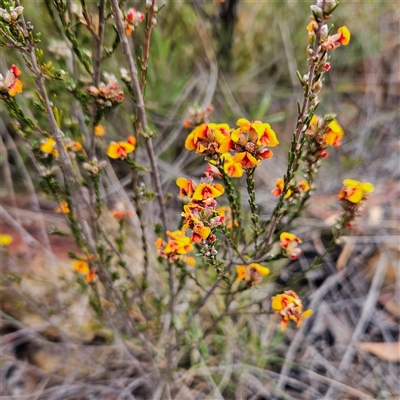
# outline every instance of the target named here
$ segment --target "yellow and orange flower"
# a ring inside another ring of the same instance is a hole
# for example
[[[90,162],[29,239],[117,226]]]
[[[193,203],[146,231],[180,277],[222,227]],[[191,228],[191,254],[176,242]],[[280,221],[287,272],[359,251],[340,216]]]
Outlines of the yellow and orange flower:
[[[339,198],[348,200],[352,203],[356,204],[366,199],[366,193],[370,193],[374,190],[374,186],[370,183],[366,182],[360,182],[355,180],[349,179],[343,180],[344,187],[339,194]]]
[[[193,181],[181,177],[176,180],[176,185],[180,188],[180,192],[179,193],[180,197],[192,197],[195,190],[195,187]]]
[[[245,265],[240,265],[236,267],[237,277],[236,282],[245,281],[248,286],[255,286],[259,283],[261,279],[260,275],[267,276],[270,272],[269,268],[264,267],[257,263],[252,263],[247,266]]]
[[[57,213],[59,213],[68,214],[70,211],[68,204],[66,201],[62,201],[59,205],[60,206],[55,207],[54,211]]]
[[[287,323],[291,320],[297,323],[298,328],[302,325],[302,320],[311,316],[313,312],[311,309],[309,309],[303,312],[303,305],[301,300],[297,294],[294,291],[290,290],[275,296],[271,298],[271,306],[275,311],[274,315],[281,317],[281,328],[283,332],[286,329]]]
[[[190,238],[185,235],[183,231],[177,230],[172,232],[168,231],[166,232],[170,239],[166,243],[162,238],[158,238],[155,243],[160,256],[166,258],[171,262],[178,259],[181,255],[185,255],[190,252],[193,248]]]
[[[230,177],[233,177],[238,178],[242,176],[244,171],[241,165],[241,162],[235,162],[232,157],[229,153],[225,153],[224,155],[223,153],[224,163],[224,170],[226,174]]]
[[[56,148],[56,143],[54,139],[50,138],[49,137],[46,141],[41,144],[40,149],[43,153],[47,154],[51,154],[55,157],[58,157],[59,154],[57,149]]]
[[[342,128],[336,120],[332,120],[328,125],[326,130],[325,137],[325,144],[328,146],[336,146],[334,147],[340,146],[340,142],[344,134],[344,132]]]
[[[324,43],[322,44],[322,48],[326,50],[332,50],[340,46],[340,45],[347,46],[350,41],[350,39],[351,35],[349,29],[345,26],[343,26],[339,28],[337,33],[333,35],[328,37]]]
[[[134,151],[135,147],[135,145],[127,142],[121,141],[117,142],[114,142],[110,143],[107,150],[107,154],[110,158],[117,159],[119,158],[122,159],[126,158],[128,154]]]
[[[5,79],[0,73],[0,91],[7,91],[9,95],[13,97],[17,94],[22,93],[22,84],[20,80],[18,78],[21,74],[21,72],[17,66],[13,64],[12,64],[10,69],[7,73]]]
[[[274,147],[278,145],[280,143],[277,139],[276,134],[268,123],[263,123],[262,126],[264,130],[262,134],[259,138],[259,144],[262,146]]]
[[[349,29],[345,26],[343,26],[338,29],[338,34],[340,34],[338,41],[341,45],[346,46],[350,41],[350,39],[351,35]]]
[[[306,181],[300,181],[297,185],[297,189],[301,192],[306,192],[310,190],[310,186],[308,182]]]
[[[256,166],[261,165],[261,162],[255,158],[252,154],[246,151],[247,152],[242,152],[237,154],[233,156],[233,162],[236,163],[240,163],[242,167],[248,168],[252,168]]]
[[[193,229],[193,234],[191,240],[196,243],[200,244],[203,239],[207,239],[209,236],[211,232],[211,228],[209,227],[207,227],[201,224],[197,224],[199,225],[195,225]]]
[[[205,183],[199,183],[196,188],[193,194],[193,199],[196,200],[203,201],[210,198],[215,198],[220,196],[224,193],[224,189],[222,185],[220,184],[215,184],[213,185]]]
[[[79,273],[83,275],[85,275],[85,279],[87,282],[91,282],[95,280],[96,276],[96,273],[92,270],[91,270],[89,265],[86,261],[82,260],[78,260],[73,263],[73,269]]]
[[[278,178],[276,181],[275,185],[277,187],[270,192],[275,196],[279,196],[282,194],[284,187],[284,181],[282,178]],[[286,193],[285,198],[289,198],[291,196],[292,192],[291,188],[290,190],[289,188]]]
[[[301,249],[298,248],[298,244],[302,244],[302,240],[295,235],[287,232],[282,232],[280,236],[280,244],[282,249],[288,257],[292,259],[292,260],[296,260],[298,255],[302,252]]]
[[[185,148],[190,151],[196,149],[196,153],[200,153],[210,155],[212,156],[220,154],[229,150],[230,136],[229,132],[231,130],[228,124],[219,124],[211,123],[205,124],[205,123],[198,126],[191,132],[190,132],[185,141]],[[222,145],[223,150],[220,149]]]

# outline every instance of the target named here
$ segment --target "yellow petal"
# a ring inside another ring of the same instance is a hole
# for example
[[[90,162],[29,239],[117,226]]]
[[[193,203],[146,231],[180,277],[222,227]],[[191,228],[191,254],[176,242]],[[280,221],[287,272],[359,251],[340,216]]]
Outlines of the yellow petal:
[[[354,191],[354,193],[347,198],[350,202],[355,203],[355,204],[360,202],[363,198],[364,197],[364,193],[361,188],[357,187]]]
[[[237,129],[233,131],[232,130],[231,136],[231,140],[235,142],[238,142],[240,135],[242,135],[242,133],[241,129]]]
[[[8,246],[12,243],[13,239],[11,235],[7,234],[0,234],[0,246],[4,247]]]
[[[303,318],[307,318],[311,316],[313,314],[313,310],[309,309],[307,310],[306,311],[302,313],[301,317]]]
[[[286,232],[282,232],[280,236],[280,240],[284,240],[286,239],[291,241],[296,239],[297,238],[296,235]]]
[[[279,311],[283,309],[282,300],[282,295],[279,295],[279,294],[275,296],[272,299],[271,305],[273,309]]]
[[[240,126],[244,132],[250,129],[250,125],[251,125],[250,121],[244,118],[240,118],[237,122],[237,126]]]
[[[360,182],[355,180],[349,179],[345,179],[343,182],[344,185],[348,187],[356,187],[360,185]]]
[[[114,159],[119,158],[119,154],[118,151],[119,147],[118,143],[112,142],[108,147],[107,152],[107,156]]]
[[[53,152],[55,144],[56,143],[54,139],[50,138],[45,141],[47,142],[42,143],[40,147],[40,150],[45,153],[50,154]]]
[[[12,87],[9,91],[9,95],[13,97],[14,96],[17,94],[22,93],[22,84],[20,80],[18,78],[14,83]]]
[[[195,139],[193,133],[190,133],[187,137],[185,141],[185,148],[190,151],[195,149],[196,148]]]
[[[253,263],[249,265],[249,269],[250,268],[256,269],[261,275],[268,275],[270,273],[270,269],[266,267],[260,266],[262,265],[255,263]]]
[[[235,282],[240,282],[238,281],[244,280],[247,274],[247,267],[243,265],[241,265],[236,267],[236,271],[238,276]]]
[[[366,182],[367,183],[362,183],[361,185],[361,189],[365,192],[370,192],[374,191],[374,187],[373,184]]]

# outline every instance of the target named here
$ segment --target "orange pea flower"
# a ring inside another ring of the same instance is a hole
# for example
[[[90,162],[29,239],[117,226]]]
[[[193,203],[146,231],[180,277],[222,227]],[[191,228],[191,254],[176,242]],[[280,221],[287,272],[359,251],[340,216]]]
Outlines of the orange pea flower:
[[[73,263],[73,266],[74,270],[83,275],[85,275],[85,279],[87,282],[91,282],[95,280],[96,276],[96,273],[92,270],[91,270],[89,265],[86,261],[82,260],[78,260]]]
[[[18,78],[21,74],[21,72],[17,66],[13,64],[12,64],[10,69],[7,73],[6,77],[4,78],[0,73],[0,91],[7,91],[9,95],[13,97],[17,94],[22,93],[22,84],[20,80]]]
[[[341,45],[346,46],[350,41],[350,33],[349,29],[345,26],[339,28],[337,33],[335,35],[329,36],[326,40],[322,45],[323,49],[328,50],[332,50],[340,46]]]
[[[273,147],[277,146],[280,143],[277,139],[276,134],[268,123],[265,123],[261,125],[263,129],[264,130],[262,134],[259,138],[260,145],[264,146]]]
[[[342,128],[336,120],[333,120],[328,124],[325,136],[325,144],[328,146],[334,146],[336,147],[341,145],[340,141],[342,138],[344,134],[344,132]]]
[[[193,229],[193,234],[191,240],[198,244],[201,243],[201,240],[206,239],[208,238],[211,232],[211,228],[209,227],[207,227],[201,224],[197,224],[199,225],[195,225]]]
[[[120,159],[126,158],[128,154],[134,151],[135,147],[134,145],[127,142],[121,141],[117,142],[113,142],[109,144],[107,151],[107,155],[111,158],[115,159],[122,158]]]
[[[240,163],[243,167],[247,168],[251,168],[255,166],[261,165],[261,162],[256,159],[252,154],[246,151],[247,152],[242,152],[237,154],[233,156],[233,162],[236,163]]]
[[[297,185],[297,189],[301,192],[306,192],[310,190],[310,187],[308,182],[306,181],[300,181]]]
[[[58,157],[59,154],[56,148],[56,143],[54,139],[50,138],[49,137],[46,141],[41,144],[40,149],[43,153],[50,154],[51,154],[55,157]]]
[[[240,265],[236,267],[237,277],[236,282],[245,281],[248,286],[256,286],[261,280],[260,274],[261,275],[267,276],[270,272],[269,268],[264,267],[257,263],[252,263],[247,266],[245,265]]]
[[[281,328],[283,332],[286,328],[287,322],[291,320],[297,323],[298,328],[302,325],[302,320],[311,316],[313,312],[311,309],[309,309],[303,312],[303,305],[301,300],[297,294],[294,291],[290,290],[275,296],[271,298],[271,306],[275,311],[274,315],[281,317]]]
[[[282,194],[284,187],[284,181],[282,178],[278,178],[276,181],[275,186],[276,184],[276,189],[274,189],[270,192],[275,196],[279,196]],[[289,198],[291,195],[293,190],[289,189],[286,194],[285,197],[285,198]]]
[[[296,260],[298,255],[301,253],[301,248],[300,250],[297,246],[302,243],[302,240],[293,234],[286,232],[282,232],[280,236],[280,240],[281,248],[283,249],[287,256],[293,260]]]
[[[225,153],[224,155],[223,153],[224,163],[224,170],[226,174],[230,177],[233,177],[238,178],[242,176],[244,171],[241,165],[241,162],[235,162],[232,157],[229,153]]]
[[[338,34],[340,34],[340,39],[339,37],[338,42],[340,42],[341,45],[346,46],[350,41],[350,39],[351,35],[349,29],[345,26],[343,26],[338,29]]]
[[[170,239],[166,243],[162,238],[158,238],[155,243],[159,256],[166,258],[171,262],[178,259],[183,255],[185,255],[193,249],[193,245],[191,243],[191,239],[185,235],[183,231],[178,230],[173,232],[169,231],[166,232]]]
[[[68,214],[70,211],[68,204],[66,201],[62,201],[59,205],[59,206],[54,208],[55,212],[59,213]]]
[[[85,261],[81,260],[78,260],[74,262],[73,265],[74,270],[82,274],[87,274],[90,270],[89,264]]]
[[[205,200],[209,198],[213,198],[213,199],[220,196],[224,193],[224,189],[222,185],[220,184],[215,184],[213,185],[205,183],[199,183],[195,190],[195,191],[193,195],[193,199],[201,201]]]
[[[365,183],[350,179],[347,179],[342,182],[345,186],[339,194],[339,198],[348,200],[352,203],[356,204],[360,202],[366,198],[366,193],[372,192],[374,190],[374,186],[370,183],[366,182]]]
[[[183,178],[178,178],[176,181],[177,186],[180,188],[180,197],[192,197],[195,190],[194,184],[192,180],[190,180]]]

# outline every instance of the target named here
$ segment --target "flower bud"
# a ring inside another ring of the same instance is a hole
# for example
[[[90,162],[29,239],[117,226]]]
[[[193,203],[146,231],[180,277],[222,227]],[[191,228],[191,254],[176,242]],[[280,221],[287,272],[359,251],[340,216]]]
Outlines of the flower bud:
[[[311,6],[310,7],[310,8],[315,16],[319,17],[317,18],[322,18],[323,12],[322,8],[318,7],[317,5],[313,5]]]
[[[325,24],[321,27],[320,32],[320,38],[321,40],[325,40],[327,38],[328,34],[328,26]]]
[[[12,18],[10,14],[8,12],[4,12],[2,15],[2,18],[7,22],[11,22]]]

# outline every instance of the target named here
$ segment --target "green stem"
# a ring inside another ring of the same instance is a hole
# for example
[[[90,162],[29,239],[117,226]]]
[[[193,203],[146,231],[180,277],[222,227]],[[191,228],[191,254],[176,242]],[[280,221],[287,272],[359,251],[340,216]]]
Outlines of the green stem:
[[[249,201],[250,209],[252,214],[251,218],[253,225],[253,239],[256,253],[259,250],[258,243],[257,243],[260,232],[259,227],[259,221],[258,208],[256,203],[255,194],[255,179],[254,181],[255,168],[251,168],[246,170],[247,180],[246,178],[247,185],[247,189],[249,196]]]

